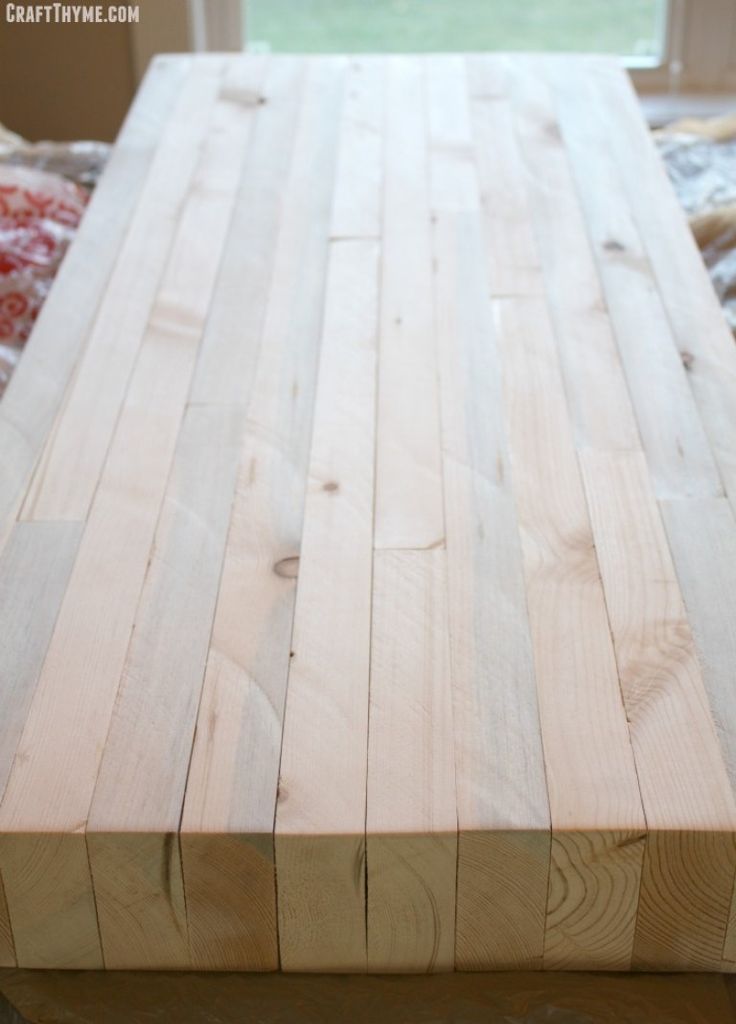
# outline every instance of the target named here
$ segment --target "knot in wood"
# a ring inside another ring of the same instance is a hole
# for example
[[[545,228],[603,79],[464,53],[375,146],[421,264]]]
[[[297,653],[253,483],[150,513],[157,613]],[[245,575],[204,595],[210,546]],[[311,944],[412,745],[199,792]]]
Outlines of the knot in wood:
[[[274,571],[276,575],[285,578],[295,578],[298,576],[299,564],[299,556],[291,556],[282,559],[274,564]]]

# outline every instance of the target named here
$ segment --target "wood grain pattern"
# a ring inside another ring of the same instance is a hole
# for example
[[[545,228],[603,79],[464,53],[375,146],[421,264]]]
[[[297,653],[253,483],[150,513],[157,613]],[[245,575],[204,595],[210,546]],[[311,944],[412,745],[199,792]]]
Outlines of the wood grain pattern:
[[[545,966],[564,969],[577,968],[584,957],[590,966],[596,965],[611,970],[626,970],[632,965],[632,939],[636,927],[646,836],[644,832],[577,829],[553,833],[549,881],[545,951]]]
[[[736,808],[712,718],[690,628],[644,458],[638,453],[604,453],[588,451],[580,455],[620,678],[649,833],[638,918],[634,965],[650,969],[666,966],[719,968],[736,868],[736,844],[731,830],[736,822]]]
[[[179,964],[187,958],[187,936],[177,836],[222,563],[237,466],[242,412],[236,407],[190,406],[184,419],[138,610],[88,817],[87,839],[106,966],[123,968],[145,962],[162,968]]]
[[[660,508],[668,541],[696,647],[705,687],[724,762],[732,789],[736,792],[736,707],[732,683],[733,666],[736,658],[736,623],[733,612],[736,602],[736,576],[733,571],[736,560],[736,523],[731,505],[726,498],[660,502]],[[723,952],[726,969],[732,971],[736,965],[736,898],[732,899]]]
[[[664,303],[656,287],[649,261],[620,185],[618,165],[611,151],[605,127],[603,104],[594,102],[595,94],[584,89],[580,76],[562,74],[552,71],[560,113],[560,127],[586,218],[587,226],[643,446],[657,497],[718,496],[722,491],[720,478],[687,377],[688,372],[678,351]]]
[[[246,406],[195,404],[188,407],[181,426],[170,482],[164,499],[146,579],[88,819],[88,846],[106,966],[119,968],[145,963],[160,968],[188,963],[188,941],[178,831],[233,495]],[[263,106],[251,99],[263,70],[256,66],[227,79],[223,93],[224,109],[234,121],[220,126],[223,134],[245,129],[250,139]],[[122,778],[132,781],[135,796],[118,782]],[[211,337],[212,326],[208,323],[204,339]],[[242,180],[251,183],[247,165]]]
[[[95,321],[87,347],[65,400],[64,414],[54,430],[41,459],[22,512],[24,518],[82,520],[86,518],[125,397],[126,390],[152,310],[178,226],[181,207],[187,198],[207,131],[224,70],[222,62],[208,62],[197,67],[184,84],[176,107],[169,119]]]
[[[0,405],[0,541],[4,541],[20,506],[40,453],[52,427],[79,354],[83,350],[108,281],[170,113],[190,69],[190,60],[159,57],[151,64],[151,69],[125,122],[105,172],[96,189],[74,243],[58,272],[55,287],[45,302],[21,361]]]
[[[76,555],[81,535],[81,523],[17,523],[0,557],[0,678],[3,682],[0,698],[0,718],[3,724],[0,734],[0,795],[4,792],[12,767],[17,747]]]
[[[574,187],[568,157],[543,77],[531,66],[508,61],[505,72],[521,152],[523,180],[527,186],[531,217],[545,281],[545,294],[556,337],[575,443],[605,449],[629,449],[638,447],[639,439],[618,351],[589,242],[587,227]],[[536,168],[544,166],[544,176]]]
[[[275,835],[281,970],[366,971],[365,827],[372,570],[378,304],[380,206],[383,169],[382,141],[384,62],[373,59],[366,64],[353,60],[347,71],[330,231],[330,249],[317,388],[283,731]],[[340,793],[335,792],[334,760],[341,764]],[[323,744],[325,731],[335,738],[330,749]]]
[[[479,57],[467,59],[469,97],[470,101],[474,144],[474,154],[481,191],[482,218],[485,230],[491,294],[495,297],[542,294],[544,289],[541,260],[530,214],[530,203],[514,117],[509,99],[503,66]]]
[[[65,950],[66,911],[71,921],[84,916],[85,947],[79,967],[100,966],[102,954],[83,834],[144,579],[156,525],[231,208],[247,133],[242,125],[237,146],[227,136],[233,129],[231,106],[226,100],[221,106],[224,123],[203,151],[200,185],[182,211],[177,235],[145,334],[112,445],[98,487],[0,809],[0,820],[14,839],[7,870],[16,872],[17,884],[8,900],[17,944],[23,934],[26,905],[31,921],[45,895],[55,912],[30,953],[38,966],[52,964],[59,948],[69,967],[74,964],[74,947]],[[42,878],[22,869],[24,835],[32,854],[44,863],[43,844],[49,843],[49,858],[59,843],[73,868],[66,891],[51,871]],[[207,245],[197,246],[206,231]]]
[[[276,969],[278,958],[273,833],[295,594],[303,517],[329,239],[332,185],[337,152],[337,130],[344,86],[344,61],[314,62],[309,70],[284,207],[253,392],[244,440],[183,813],[182,836],[185,888],[201,895],[187,905],[192,962],[199,968]],[[223,849],[228,865],[218,886],[207,893],[205,844],[222,832],[239,839]]]
[[[511,484],[512,471],[503,417],[501,376],[487,281],[494,281],[493,244],[487,262],[483,239],[496,238],[495,208],[486,206],[484,224],[479,223],[480,189],[474,166],[467,89],[456,58],[437,58],[429,65],[430,167],[434,209],[433,252],[447,534],[448,614],[451,648],[458,809],[457,966],[462,969],[504,966],[517,969],[542,965],[549,855],[549,813],[518,526]],[[447,89],[447,78],[456,80],[456,92]],[[491,788],[482,783],[485,777],[497,780]]]
[[[329,57],[217,54],[155,60],[0,411],[0,967],[217,972],[226,988],[243,972],[280,972],[303,993],[309,972],[361,974],[423,974],[505,971],[736,971],[736,350],[620,68],[608,58],[455,54]],[[450,992],[428,976],[428,991]]]
[[[225,245],[191,388],[190,402],[214,405],[247,406],[252,390],[257,364],[284,203],[283,195],[289,178],[300,108],[300,96],[305,80],[305,63],[296,59],[283,58],[269,63],[257,94],[259,106]]]
[[[439,410],[436,357],[433,342],[431,251],[424,67],[419,59],[401,56],[389,58],[383,219],[376,490],[375,543],[379,549],[430,548],[444,540],[443,500],[439,437]],[[408,392],[412,400],[403,400]]]
[[[732,571],[736,561],[736,521],[729,502],[724,498],[660,502],[660,510],[669,546],[696,647],[703,680],[726,768],[732,787],[736,786],[736,697],[731,682],[736,656],[736,574]]]
[[[619,75],[610,63],[590,60],[583,65],[590,87],[611,114],[609,125],[610,146],[619,170],[619,184],[638,229],[684,365],[729,499],[733,505],[736,493],[736,349],[703,261],[660,159],[641,119],[635,94],[625,76]]]
[[[453,969],[457,836],[452,707],[446,609],[446,565],[444,548],[427,551],[376,551],[374,561],[367,807],[368,968],[374,972],[432,972]]]
[[[546,932],[545,966],[557,968],[627,967],[631,961],[635,916],[623,932],[620,926],[618,901],[630,899],[629,850],[620,843],[643,834],[645,825],[626,716],[624,712],[591,526],[573,442],[551,324],[541,300],[512,298],[494,301],[502,357],[507,423],[522,544],[528,609],[534,655],[552,826],[552,862],[558,869],[550,873],[549,913]],[[589,866],[588,880],[595,886],[586,898],[588,929],[581,927],[579,901],[560,911],[559,887],[573,889],[563,869],[569,858],[557,845],[577,842],[579,859]]]
[[[282,970],[363,971],[366,965],[364,850],[368,732],[368,692],[370,661],[375,421],[376,334],[378,310],[378,247],[374,241],[349,240],[332,243],[325,297],[325,313],[305,513],[283,735],[276,826],[276,865],[279,884],[279,936]],[[334,779],[334,763],[340,763],[340,780]],[[324,747],[324,734],[334,737],[329,748]]]
[[[344,106],[340,129],[340,144],[331,219],[331,239],[378,238],[381,233],[381,216],[386,85],[386,64],[383,58],[355,57],[350,61],[346,74]]]
[[[0,718],[3,724],[0,734],[0,794],[4,793],[27,715],[79,544],[81,523],[17,523],[0,555],[0,666]],[[15,966],[16,959],[9,914],[0,870],[0,966]]]
[[[84,834],[58,831],[52,832],[9,832],[0,839],[0,852],[6,901],[18,964],[43,969],[53,963],[65,969],[101,969],[103,963]]]

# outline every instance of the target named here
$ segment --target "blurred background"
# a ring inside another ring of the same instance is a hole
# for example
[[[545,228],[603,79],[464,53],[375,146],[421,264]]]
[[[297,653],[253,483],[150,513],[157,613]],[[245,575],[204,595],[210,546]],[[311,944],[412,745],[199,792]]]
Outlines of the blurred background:
[[[684,113],[705,113],[722,109],[729,94],[736,91],[736,2],[732,0],[139,0],[140,16],[136,24],[82,25],[0,24],[0,122],[29,139],[114,138],[152,53],[212,50],[230,50],[326,52],[345,51],[401,52],[491,50],[589,51],[616,54],[630,70],[638,90],[649,98],[647,108],[652,119],[661,121]]]

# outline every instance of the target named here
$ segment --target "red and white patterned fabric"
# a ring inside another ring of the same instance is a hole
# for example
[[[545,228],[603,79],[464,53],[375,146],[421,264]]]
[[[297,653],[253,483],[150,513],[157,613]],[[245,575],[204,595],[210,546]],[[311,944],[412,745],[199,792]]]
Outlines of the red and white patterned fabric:
[[[87,191],[57,175],[24,167],[0,166],[0,395],[6,386],[68,246],[73,238],[89,197]]]

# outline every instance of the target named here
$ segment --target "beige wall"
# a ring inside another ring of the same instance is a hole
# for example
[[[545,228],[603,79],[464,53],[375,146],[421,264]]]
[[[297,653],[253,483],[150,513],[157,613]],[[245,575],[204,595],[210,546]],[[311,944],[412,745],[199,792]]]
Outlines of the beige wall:
[[[153,52],[187,50],[189,37],[186,0],[139,0],[141,26],[79,24],[7,24],[3,11],[0,23],[0,120],[7,127],[32,140],[44,138],[57,140],[90,138],[110,140],[115,137],[135,91],[136,82]],[[74,0],[78,3],[98,3],[102,0]]]

